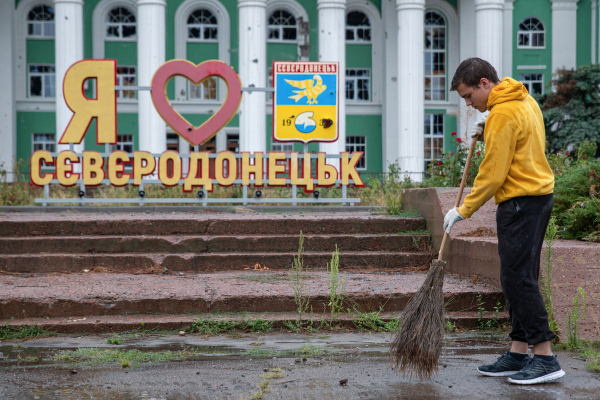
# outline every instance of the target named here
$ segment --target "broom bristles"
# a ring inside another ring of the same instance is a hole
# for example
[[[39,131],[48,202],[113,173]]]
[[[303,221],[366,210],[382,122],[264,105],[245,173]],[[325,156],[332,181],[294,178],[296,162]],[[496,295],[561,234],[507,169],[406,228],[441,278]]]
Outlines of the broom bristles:
[[[413,296],[401,316],[401,324],[392,341],[390,353],[396,371],[410,376],[414,373],[420,380],[429,380],[437,370],[439,357],[441,352],[444,333],[444,316],[443,291],[444,269],[446,262],[439,260],[434,260],[422,286]]]

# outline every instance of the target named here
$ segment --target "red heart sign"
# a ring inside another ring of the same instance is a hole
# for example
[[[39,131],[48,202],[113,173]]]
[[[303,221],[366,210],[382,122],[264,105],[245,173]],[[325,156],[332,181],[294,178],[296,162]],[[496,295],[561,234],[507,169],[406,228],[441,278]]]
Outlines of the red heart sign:
[[[238,110],[241,100],[241,80],[232,67],[221,61],[215,60],[207,61],[198,65],[186,60],[172,60],[163,64],[155,73],[152,80],[152,98],[155,108],[168,125],[177,133],[193,145],[199,145],[210,139],[230,121]],[[166,89],[167,82],[174,76],[183,76],[197,85],[204,79],[214,76],[224,79],[228,89],[225,101],[218,111],[199,127],[193,126],[174,109],[167,98]]]

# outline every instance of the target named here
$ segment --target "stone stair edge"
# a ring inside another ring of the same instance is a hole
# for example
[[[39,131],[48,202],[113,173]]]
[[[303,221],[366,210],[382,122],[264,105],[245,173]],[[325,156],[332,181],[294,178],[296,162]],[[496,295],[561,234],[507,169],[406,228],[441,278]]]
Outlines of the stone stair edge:
[[[0,327],[5,326],[18,327],[37,326],[45,330],[60,334],[70,334],[85,333],[90,334],[126,332],[143,332],[181,330],[186,330],[193,322],[203,319],[214,321],[218,320],[237,321],[248,321],[260,319],[271,322],[274,329],[289,329],[284,322],[301,320],[308,321],[313,320],[316,324],[322,321],[329,322],[332,314],[326,313],[308,313],[301,316],[297,313],[285,312],[275,313],[269,312],[257,313],[218,313],[147,315],[85,316],[41,318],[24,318],[4,320],[0,320]],[[456,328],[467,329],[477,328],[482,322],[495,320],[502,324],[508,323],[508,313],[504,311],[499,313],[471,311],[450,311],[445,313],[445,319],[456,324]],[[357,328],[354,321],[362,314],[358,313],[340,314],[335,319],[341,328]],[[401,311],[374,312],[382,322],[386,323],[395,318],[401,318]]]

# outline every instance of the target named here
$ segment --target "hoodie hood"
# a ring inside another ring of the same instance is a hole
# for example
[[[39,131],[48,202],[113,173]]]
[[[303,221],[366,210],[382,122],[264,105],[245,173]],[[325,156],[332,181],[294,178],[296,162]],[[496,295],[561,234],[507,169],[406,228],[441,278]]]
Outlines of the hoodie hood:
[[[520,82],[508,77],[504,77],[500,83],[492,89],[489,95],[487,105],[487,110],[491,110],[495,105],[514,100],[524,100],[528,96],[528,92],[525,86]]]

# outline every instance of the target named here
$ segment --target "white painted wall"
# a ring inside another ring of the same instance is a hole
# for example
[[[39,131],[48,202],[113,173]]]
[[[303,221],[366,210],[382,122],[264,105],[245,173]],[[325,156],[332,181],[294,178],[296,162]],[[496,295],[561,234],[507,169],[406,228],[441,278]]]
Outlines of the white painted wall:
[[[139,86],[150,86],[154,73],[165,61],[165,12],[166,2],[162,0],[137,0],[137,35],[138,39],[137,52],[138,66],[137,77]],[[139,149],[156,153],[161,153],[166,150],[166,124],[156,110],[153,104],[150,91],[138,91],[138,103]]]
[[[55,61],[56,83],[56,139],[58,143],[67,126],[73,114],[66,104],[63,94],[63,84],[65,73],[72,64],[83,59],[83,0],[55,0]],[[84,147],[83,143],[74,146],[75,153],[79,153],[83,151]],[[69,145],[57,145],[57,151],[69,150]],[[79,164],[73,169],[80,172],[81,164]]]
[[[239,73],[243,87],[253,87],[261,88],[266,87],[266,23],[266,0],[238,0],[239,20]],[[240,151],[259,152],[266,152],[266,92],[243,92],[240,110]]]
[[[13,2],[7,1],[0,1],[0,52],[3,56],[5,61],[0,62],[0,85],[3,89],[3,96],[0,97],[0,142],[3,144],[0,147],[0,167],[8,172],[6,177],[8,182],[12,182],[14,177],[12,172],[13,162],[16,155],[16,110],[15,91],[13,67],[13,58],[15,53],[13,43],[13,31],[14,11]]]
[[[550,0],[552,4],[552,73],[560,68],[571,69],[576,67],[576,54],[577,42],[576,33],[577,11],[577,4],[578,0]]]

